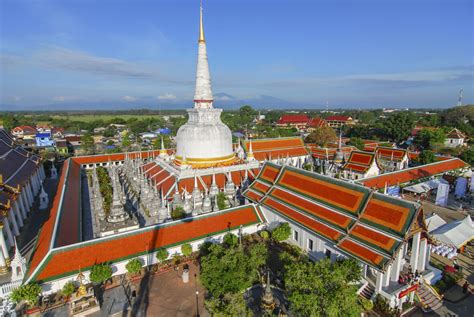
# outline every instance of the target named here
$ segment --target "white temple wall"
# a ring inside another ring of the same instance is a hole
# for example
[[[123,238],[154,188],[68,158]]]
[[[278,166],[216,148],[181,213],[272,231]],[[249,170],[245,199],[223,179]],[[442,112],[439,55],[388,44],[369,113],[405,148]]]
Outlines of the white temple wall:
[[[41,286],[43,290],[43,295],[54,293],[60,291],[67,282],[76,280],[78,273],[74,273],[74,274],[44,283]],[[228,233],[227,231],[220,234],[191,242],[189,242],[192,247],[193,251],[198,251],[201,244],[207,241],[218,243],[222,242],[224,235]],[[126,264],[134,257],[132,257],[123,261],[117,262],[111,264],[112,270],[112,275],[115,276],[121,275],[127,273]],[[143,267],[150,265],[157,264],[156,252],[146,254],[135,257],[141,260]],[[256,224],[254,225],[242,228],[242,234],[251,234],[261,229],[261,225]],[[181,254],[181,244],[167,249],[170,258],[175,254]],[[85,275],[85,283],[90,283],[90,270],[81,272]],[[239,229],[230,230],[230,232],[238,236],[239,234]]]

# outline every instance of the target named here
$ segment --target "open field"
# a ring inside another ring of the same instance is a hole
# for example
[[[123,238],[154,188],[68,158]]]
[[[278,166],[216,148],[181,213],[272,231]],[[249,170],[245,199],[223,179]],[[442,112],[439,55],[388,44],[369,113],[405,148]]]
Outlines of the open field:
[[[132,118],[137,118],[138,120],[142,120],[152,118],[162,118],[162,115],[144,115],[136,114],[138,115],[126,114],[105,114],[89,115],[91,114],[84,115],[76,114],[74,115],[56,115],[50,116],[54,119],[67,119],[71,121],[92,122],[90,121],[99,120],[108,121],[115,118],[119,118],[124,120],[128,120]]]

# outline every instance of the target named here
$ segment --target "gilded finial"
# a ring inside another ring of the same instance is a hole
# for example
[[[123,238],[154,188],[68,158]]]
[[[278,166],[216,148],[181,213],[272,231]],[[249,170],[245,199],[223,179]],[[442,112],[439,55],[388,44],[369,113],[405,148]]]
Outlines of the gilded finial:
[[[203,26],[203,15],[202,0],[201,0],[200,5],[200,30],[199,39],[199,43],[205,43],[204,29]]]

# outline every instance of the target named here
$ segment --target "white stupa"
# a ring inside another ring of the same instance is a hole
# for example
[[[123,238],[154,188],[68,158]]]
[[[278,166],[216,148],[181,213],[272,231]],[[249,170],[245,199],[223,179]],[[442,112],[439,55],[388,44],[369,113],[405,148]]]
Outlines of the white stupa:
[[[205,168],[215,166],[220,166],[233,164],[236,158],[232,145],[232,135],[230,129],[221,121],[220,116],[223,109],[217,109],[213,107],[213,99],[206,47],[206,43],[204,35],[203,22],[202,5],[200,11],[200,28],[198,45],[198,53],[194,101],[194,107],[187,110],[189,117],[188,122],[184,125],[180,127],[177,133],[177,150],[174,162],[178,165],[182,165],[184,156],[186,164],[194,168]]]

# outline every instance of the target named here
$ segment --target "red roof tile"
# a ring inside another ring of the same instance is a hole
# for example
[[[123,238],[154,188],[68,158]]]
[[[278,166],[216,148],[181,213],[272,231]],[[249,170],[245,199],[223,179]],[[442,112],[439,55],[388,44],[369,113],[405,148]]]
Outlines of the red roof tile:
[[[221,233],[226,231],[261,222],[255,207],[248,205],[237,208],[209,214],[195,218],[191,221],[177,221],[115,236],[94,240],[57,251],[53,250],[48,260],[33,277],[33,280],[44,281],[77,273],[79,269],[86,270],[97,263],[107,263],[120,261],[162,248],[166,248]]]
[[[352,118],[347,116],[335,115],[331,116],[329,116],[324,120],[329,121],[340,121],[344,122],[352,120]]]
[[[403,170],[384,174],[374,177],[367,178],[358,182],[370,188],[375,188],[380,189],[386,186],[391,186],[399,184],[403,184],[415,180],[425,178],[435,175],[441,174],[450,171],[466,167],[469,165],[457,158],[454,158],[417,167],[410,168]]]
[[[277,122],[277,124],[304,124],[308,123],[309,119],[310,118],[306,115],[284,115],[280,117],[280,118]]]

